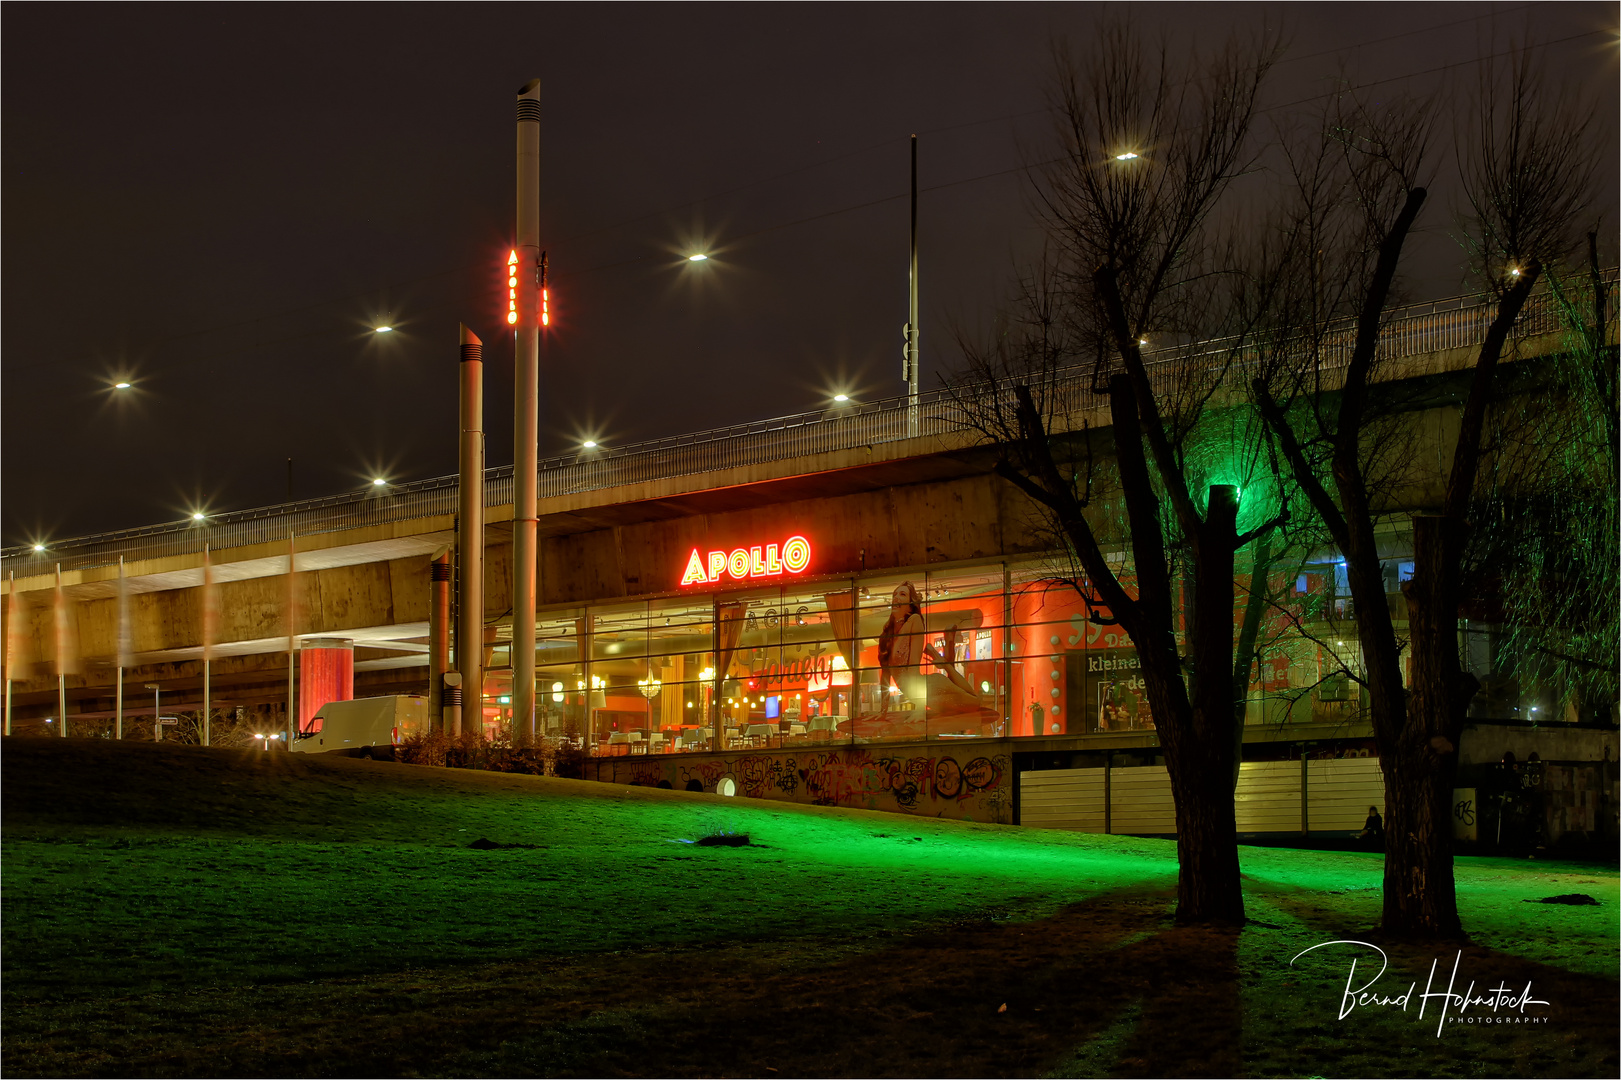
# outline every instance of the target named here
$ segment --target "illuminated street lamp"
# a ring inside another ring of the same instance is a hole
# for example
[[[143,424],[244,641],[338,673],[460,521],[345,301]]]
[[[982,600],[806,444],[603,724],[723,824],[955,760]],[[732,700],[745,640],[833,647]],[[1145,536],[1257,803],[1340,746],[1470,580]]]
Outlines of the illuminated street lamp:
[[[204,521],[206,518],[205,512],[199,510],[192,513],[191,517],[193,521],[200,522]]]
[[[375,333],[387,333],[392,332],[394,328],[389,325],[383,325],[375,328]]]
[[[114,384],[114,388],[120,390],[126,390],[131,388],[132,384],[127,381],[120,381]]]
[[[581,445],[585,449],[594,449],[598,447],[598,443],[594,440],[588,439],[583,441]]]
[[[1131,151],[1127,151],[1122,153],[1115,155],[1115,160],[1120,161],[1127,161],[1136,159],[1140,156],[1136,153]]]
[[[377,487],[382,487],[386,486],[387,482],[384,478],[379,477],[372,480],[372,486]]]
[[[45,544],[36,542],[32,547],[32,550],[36,553],[43,553],[46,549]]]
[[[693,262],[700,262],[708,260],[708,255],[703,253],[696,253],[688,256],[688,261]]]
[[[841,393],[833,396],[833,401],[841,404],[850,402],[849,395]]]

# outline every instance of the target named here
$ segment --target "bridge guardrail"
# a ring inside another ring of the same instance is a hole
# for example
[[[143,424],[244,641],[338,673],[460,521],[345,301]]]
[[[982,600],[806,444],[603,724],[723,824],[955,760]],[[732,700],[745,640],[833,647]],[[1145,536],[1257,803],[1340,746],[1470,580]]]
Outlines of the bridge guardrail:
[[[963,387],[945,386],[920,394],[915,435],[905,397],[799,413],[539,461],[538,495],[545,498],[924,437],[937,437],[964,430],[956,401]],[[112,564],[121,556],[130,561],[201,552],[204,545],[222,549],[286,540],[289,535],[309,535],[457,512],[458,477],[452,475],[397,485],[213,515],[204,522],[173,522],[55,541],[45,553],[17,547],[0,551],[0,571],[26,576]],[[1397,359],[1478,344],[1495,309],[1488,297],[1461,296],[1396,310],[1381,331],[1380,359]],[[1049,391],[1049,410],[1056,416],[1072,416],[1107,403],[1090,390],[1090,366],[1061,373]],[[1555,332],[1561,327],[1553,297],[1544,286],[1529,300],[1515,325],[1516,338]],[[1167,379],[1178,367],[1230,353],[1230,342],[1208,341],[1169,349],[1151,360],[1151,371]],[[1347,364],[1355,328],[1348,323],[1326,335],[1319,346],[1319,366],[1325,372]],[[486,471],[486,506],[510,505],[513,497],[513,466],[501,466]],[[1618,270],[1610,269],[1604,278],[1614,312]]]

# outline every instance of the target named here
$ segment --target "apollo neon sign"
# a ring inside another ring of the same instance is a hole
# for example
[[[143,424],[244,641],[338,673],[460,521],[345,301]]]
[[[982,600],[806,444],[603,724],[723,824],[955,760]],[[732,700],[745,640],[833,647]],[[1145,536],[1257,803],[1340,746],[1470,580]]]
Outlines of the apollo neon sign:
[[[730,551],[709,551],[706,558],[696,547],[692,551],[680,581],[682,586],[704,583],[718,583],[728,576],[733,580],[746,580],[802,573],[808,568],[812,555],[811,543],[801,535],[788,537],[780,546],[776,543],[737,548]]]

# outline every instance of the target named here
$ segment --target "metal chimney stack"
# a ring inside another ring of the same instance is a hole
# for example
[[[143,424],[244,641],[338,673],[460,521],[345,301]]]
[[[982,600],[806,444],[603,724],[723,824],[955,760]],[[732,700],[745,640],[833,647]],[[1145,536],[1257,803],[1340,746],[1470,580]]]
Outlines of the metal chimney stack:
[[[464,693],[462,719],[453,735],[469,732],[482,736],[483,638],[484,614],[484,460],[482,342],[464,324],[460,329],[460,441],[458,567],[458,592],[459,608],[456,631],[456,657]]]
[[[452,561],[448,548],[435,553],[429,564],[430,597],[429,602],[429,678],[428,713],[430,730],[449,732],[450,728],[444,722],[445,673],[451,671],[450,660]]]
[[[512,735],[515,746],[524,747],[532,744],[535,726],[535,623],[538,563],[537,480],[538,444],[538,357],[541,307],[539,293],[542,256],[539,244],[540,123],[540,79],[529,80],[518,92],[516,106],[517,149],[516,250],[518,256],[517,313],[514,356],[514,433],[513,584],[511,660],[512,666]]]

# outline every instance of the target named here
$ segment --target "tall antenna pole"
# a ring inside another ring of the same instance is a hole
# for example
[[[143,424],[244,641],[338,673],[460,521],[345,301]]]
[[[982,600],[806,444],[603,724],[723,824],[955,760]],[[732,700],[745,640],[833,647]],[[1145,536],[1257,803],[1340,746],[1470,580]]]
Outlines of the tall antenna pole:
[[[911,141],[911,245],[909,283],[909,318],[906,328],[906,347],[905,372],[908,385],[908,435],[915,438],[919,433],[919,348],[917,182],[917,136],[913,133]]]
[[[542,257],[539,240],[540,130],[540,79],[529,80],[517,93],[516,251],[518,256],[517,291],[517,319],[515,324],[514,429],[513,587],[511,656],[512,672],[512,735],[514,746],[525,747],[533,741],[535,720],[535,631],[538,553],[537,490],[538,435],[538,355],[540,327],[539,293]]]

